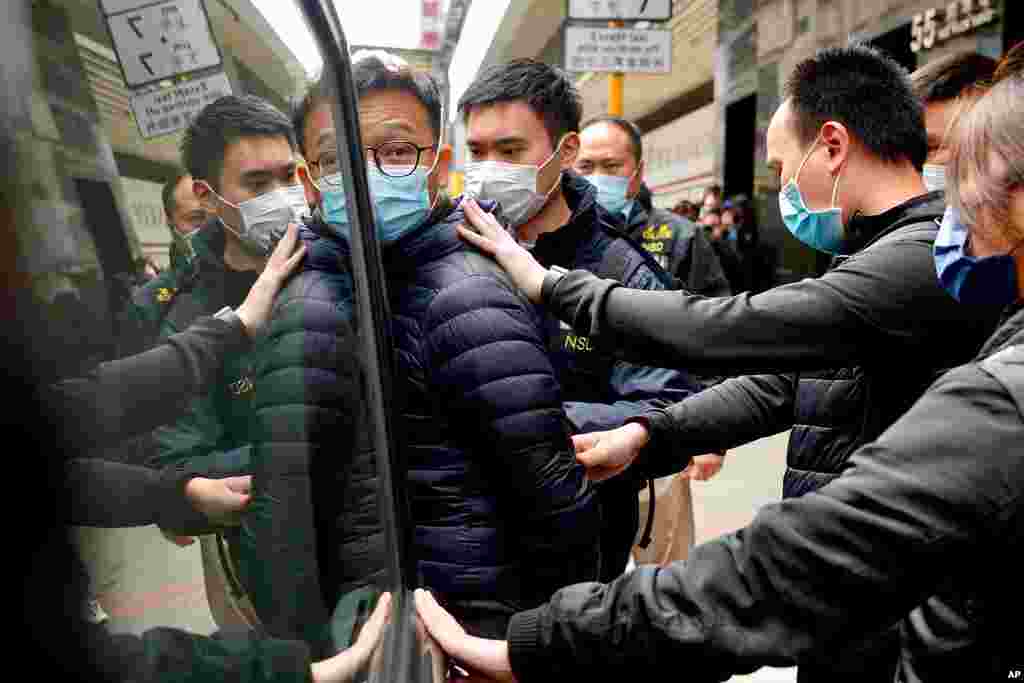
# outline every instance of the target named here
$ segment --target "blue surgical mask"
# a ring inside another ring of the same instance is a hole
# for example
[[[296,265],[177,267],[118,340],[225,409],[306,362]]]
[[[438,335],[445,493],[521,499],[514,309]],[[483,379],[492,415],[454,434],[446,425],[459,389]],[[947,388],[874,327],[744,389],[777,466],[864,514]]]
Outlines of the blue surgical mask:
[[[391,244],[423,224],[432,209],[427,183],[430,170],[420,167],[416,168],[411,174],[399,177],[385,175],[373,165],[368,170],[369,188],[374,207],[375,223],[378,237],[383,244]],[[322,211],[325,222],[341,230],[344,236],[349,236],[349,220],[341,174],[337,173],[321,178]]]
[[[627,177],[595,174],[584,177],[597,189],[597,202],[611,214],[621,214],[627,219],[632,209],[634,200],[627,197],[628,187],[634,176]]]
[[[1005,306],[1015,302],[1019,295],[1016,264],[1012,254],[1023,245],[1024,241],[1020,242],[1006,254],[984,257],[974,257],[967,254],[968,229],[960,220],[958,212],[952,207],[947,207],[933,247],[933,254],[938,278],[944,289],[959,302],[967,304],[989,304],[999,306]]]
[[[780,211],[787,229],[800,241],[817,250],[840,256],[844,234],[841,208],[835,205],[839,184],[839,175],[835,179],[832,196],[832,208],[814,211],[807,207],[798,186],[798,179],[801,171],[817,144],[817,139],[807,153],[799,166],[796,174],[781,190],[779,196]]]

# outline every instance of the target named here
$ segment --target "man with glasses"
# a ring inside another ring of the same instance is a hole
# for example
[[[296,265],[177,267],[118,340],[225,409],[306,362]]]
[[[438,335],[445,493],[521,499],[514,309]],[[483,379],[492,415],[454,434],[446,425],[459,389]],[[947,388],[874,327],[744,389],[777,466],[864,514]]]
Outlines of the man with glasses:
[[[420,576],[475,633],[502,634],[517,606],[541,604],[565,577],[598,577],[599,510],[573,454],[559,385],[546,351],[543,322],[535,309],[486,258],[465,245],[455,233],[463,214],[445,192],[451,150],[443,141],[441,94],[433,78],[384,53],[376,52],[353,58],[362,140],[388,288],[397,363],[395,395],[400,460],[406,463],[415,549]],[[315,85],[296,111],[294,121],[310,171],[307,195],[316,202],[316,220],[301,232],[309,251],[304,269],[280,295],[268,342],[274,372],[256,378],[257,389],[276,377],[289,386],[304,386],[306,400],[263,405],[258,416],[258,432],[278,435],[255,445],[273,460],[304,451],[313,463],[325,457],[344,460],[352,492],[326,510],[334,483],[312,473],[322,558],[319,568],[280,565],[280,575],[317,575],[327,604],[338,604],[333,623],[345,622],[345,609],[368,583],[378,583],[373,559],[383,553],[383,541],[372,512],[377,483],[367,443],[356,443],[350,453],[336,442],[336,420],[353,420],[318,382],[326,361],[317,352],[320,337],[340,320],[330,307],[352,295],[350,279],[342,273],[350,255],[351,214],[342,185],[334,129],[331,100],[323,83]],[[272,581],[277,612],[291,617],[279,620],[278,636],[321,620],[314,588],[298,586]],[[297,416],[306,427],[301,433],[278,426]],[[252,596],[262,619],[264,599]]]

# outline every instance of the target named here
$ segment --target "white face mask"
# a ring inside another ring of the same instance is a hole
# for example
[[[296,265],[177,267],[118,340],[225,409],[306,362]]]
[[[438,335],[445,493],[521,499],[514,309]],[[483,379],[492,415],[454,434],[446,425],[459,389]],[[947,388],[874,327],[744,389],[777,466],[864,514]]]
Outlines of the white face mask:
[[[560,141],[552,155],[540,166],[493,161],[467,162],[465,169],[465,195],[476,200],[488,200],[495,201],[501,206],[502,215],[508,220],[510,228],[516,228],[526,223],[541,211],[560,184],[561,174],[546,192],[539,192],[537,186],[539,174],[558,157],[562,142]]]
[[[221,223],[230,231],[237,236],[242,243],[253,252],[262,256],[269,255],[273,246],[274,238],[283,233],[289,223],[301,223],[309,215],[303,185],[297,184],[289,186],[281,187],[235,205],[222,197],[210,188],[219,201],[237,212],[238,228],[221,219]]]
[[[928,192],[940,191],[944,191],[946,186],[946,179],[945,175],[946,169],[944,165],[926,163],[923,167],[923,177],[924,183]]]

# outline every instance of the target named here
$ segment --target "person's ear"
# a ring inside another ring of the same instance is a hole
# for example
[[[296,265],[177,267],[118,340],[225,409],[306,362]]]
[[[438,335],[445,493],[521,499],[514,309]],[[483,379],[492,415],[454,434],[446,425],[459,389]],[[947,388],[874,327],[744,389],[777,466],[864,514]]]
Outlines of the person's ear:
[[[574,166],[579,153],[581,144],[579,134],[575,132],[570,132],[563,139],[560,151],[560,165],[562,170],[571,170]]]
[[[828,121],[822,127],[820,134],[821,141],[827,152],[828,156],[827,166],[830,174],[835,176],[848,160],[851,152],[851,139],[848,129],[841,123],[834,121]]]
[[[630,198],[635,198],[639,193],[642,184],[645,167],[645,162],[641,159],[637,166],[636,171],[627,189],[627,196]]]
[[[204,181],[194,179],[192,187],[193,193],[199,201],[205,211],[212,214],[219,214],[219,206],[216,201],[212,191],[208,184]]]
[[[300,182],[303,186],[307,205],[312,208],[318,205],[321,199],[321,195],[314,182],[311,176],[307,165],[302,164],[297,167],[296,172]]]
[[[450,167],[453,153],[450,145],[444,144],[438,150],[435,168],[433,172],[434,178],[434,190],[441,188],[447,188],[449,181]]]

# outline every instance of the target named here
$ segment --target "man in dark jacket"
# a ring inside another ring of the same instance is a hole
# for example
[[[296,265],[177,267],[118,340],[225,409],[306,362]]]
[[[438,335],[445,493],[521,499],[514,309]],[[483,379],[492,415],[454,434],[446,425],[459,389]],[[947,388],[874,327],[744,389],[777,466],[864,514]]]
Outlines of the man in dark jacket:
[[[707,239],[693,222],[670,211],[653,207],[652,193],[643,181],[644,163],[641,133],[634,123],[622,117],[602,116],[584,123],[580,133],[580,149],[574,168],[597,188],[597,202],[610,213],[625,220],[627,233],[650,253],[660,266],[676,278],[682,288],[692,293],[707,296],[726,296],[731,293],[728,281]]]
[[[653,208],[651,192],[642,180],[645,166],[641,132],[634,123],[621,117],[602,116],[585,123],[580,133],[580,149],[574,168],[596,188],[598,204],[614,216],[625,220],[627,233],[649,253],[660,266],[676,279],[677,285],[693,293],[708,296],[725,296],[730,294],[729,283],[707,238],[693,222],[669,211]],[[692,545],[693,529],[693,513],[688,476],[679,475],[657,482],[654,491],[656,498],[651,544],[648,548],[635,548],[633,552],[638,563],[663,563],[683,559]],[[723,456],[718,454],[701,455],[702,468],[720,465]],[[640,493],[640,513],[650,514],[650,491]]]
[[[572,81],[560,70],[535,60],[519,60],[487,70],[470,85],[459,101],[467,131],[466,197],[497,201],[507,228],[545,265],[585,269],[637,289],[662,290],[672,286],[671,277],[641,248],[620,230],[622,223],[599,205],[595,187],[571,170],[580,147],[581,102]],[[699,381],[683,372],[655,367],[641,359],[642,366],[618,361],[598,349],[594,339],[571,331],[552,317],[549,321],[549,346],[564,393],[566,411],[576,432],[611,428],[655,405],[664,405],[701,389]],[[624,571],[639,525],[636,490],[643,484],[627,477],[600,490],[603,517],[602,578],[609,579]],[[650,524],[646,525],[643,546],[650,537]]]
[[[443,124],[439,89],[432,77],[383,52],[356,58],[353,74],[359,98],[360,124],[388,286],[399,383],[396,389],[400,457],[407,466],[414,542],[421,578],[475,633],[501,635],[518,606],[541,604],[566,577],[598,577],[600,510],[574,459],[558,380],[546,352],[544,318],[511,284],[500,268],[465,245],[455,234],[463,215],[444,193],[451,151],[440,139]],[[254,444],[259,457],[272,461],[310,459],[316,480],[316,459],[343,458],[351,492],[328,511],[319,500],[335,482],[313,482],[322,532],[317,542],[327,547],[317,574],[328,603],[373,581],[371,558],[382,553],[383,538],[373,525],[376,479],[361,443],[350,454],[338,447],[333,420],[355,420],[329,390],[333,374],[352,371],[326,363],[318,351],[342,325],[353,325],[343,307],[351,298],[351,284],[342,271],[350,256],[348,211],[339,173],[331,103],[320,84],[311,91],[296,114],[295,124],[311,173],[309,192],[318,205],[318,218],[304,234],[310,252],[304,269],[281,295],[264,350],[266,361],[257,379],[257,395],[264,381],[295,389],[258,398],[256,418],[262,437]],[[280,614],[272,634],[287,635],[325,618],[301,596],[309,590],[286,577],[272,580],[274,606],[253,595],[259,614]],[[289,563],[278,574],[307,574],[311,569]],[[282,536],[295,533],[296,524],[277,520]],[[299,413],[306,429],[284,428]]]
[[[531,262],[517,282],[577,330],[589,330],[605,342],[620,347],[630,355],[701,371],[768,373],[732,378],[665,411],[655,411],[646,418],[654,439],[668,438],[680,454],[721,452],[757,438],[792,428],[783,487],[786,497],[807,494],[837,477],[855,449],[876,437],[912,405],[938,372],[969,359],[994,325],[995,311],[958,306],[936,281],[931,251],[943,209],[941,194],[925,194],[919,171],[927,150],[920,102],[911,94],[906,73],[896,64],[863,46],[824,51],[798,65],[786,86],[787,96],[767,131],[768,163],[778,169],[783,183],[783,216],[796,236],[839,257],[828,274],[753,295],[708,300],[679,293],[650,294],[629,290],[577,270],[557,280]],[[852,677],[891,670],[894,661],[876,642],[874,658],[849,642],[850,658],[826,652],[821,662],[802,661],[802,679],[820,671],[834,681],[847,665]],[[666,474],[654,463],[640,469],[644,476]],[[871,101],[877,109],[865,110],[855,102]],[[844,190],[835,192],[841,174]]]
[[[193,179],[193,190],[210,218],[191,242],[195,252],[194,271],[186,287],[161,286],[160,278],[149,286],[158,303],[165,298],[167,308],[161,312],[160,335],[162,339],[180,331],[200,315],[211,315],[227,307],[237,307],[257,278],[270,252],[270,233],[298,220],[306,209],[303,190],[296,176],[295,139],[288,118],[260,98],[227,96],[210,104],[193,120],[182,143],[182,161]],[[215,387],[195,400],[179,422],[154,430],[157,451],[150,464],[158,467],[199,459],[222,472],[248,472],[251,461],[250,412],[257,348],[226,359]],[[206,577],[216,623],[224,628],[235,624],[230,603],[225,603],[227,591],[210,573]],[[215,556],[215,537],[202,538],[204,556]]]

